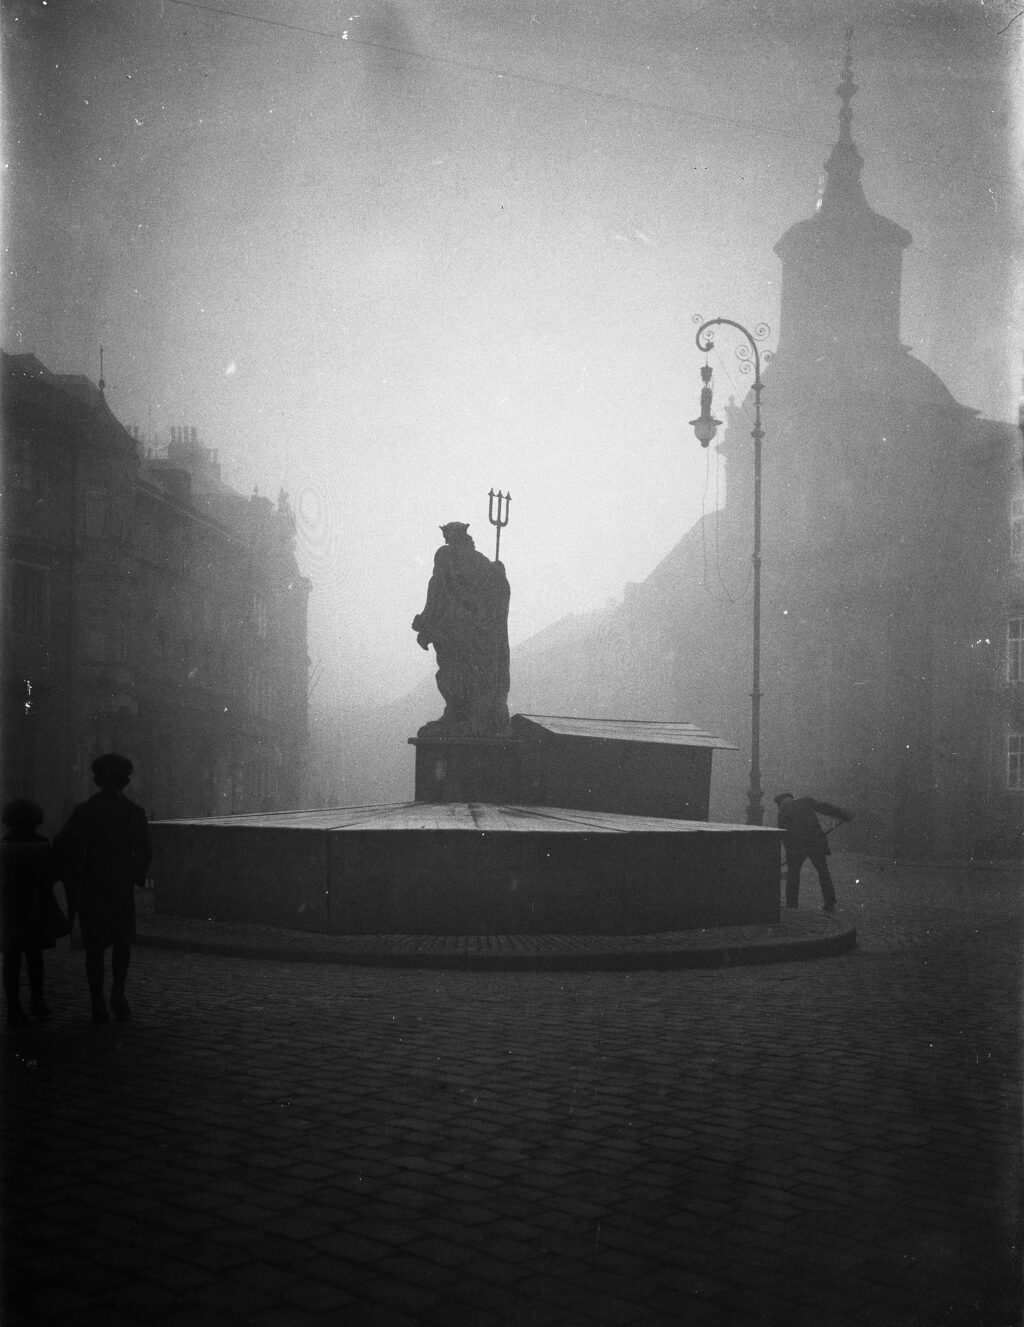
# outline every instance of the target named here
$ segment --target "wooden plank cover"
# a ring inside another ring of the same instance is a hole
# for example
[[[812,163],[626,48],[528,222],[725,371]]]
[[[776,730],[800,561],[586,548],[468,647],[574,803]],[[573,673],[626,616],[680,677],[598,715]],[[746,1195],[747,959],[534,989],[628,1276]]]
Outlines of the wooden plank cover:
[[[531,736],[531,729],[562,737],[593,738],[602,740],[704,747],[719,749],[736,750],[736,746],[687,722],[677,721],[652,721],[518,714],[513,717],[512,728],[514,733],[525,738]]]
[[[383,805],[258,814],[159,822],[172,825],[243,827],[347,832],[397,830],[509,833],[664,833],[669,834],[764,833],[769,827],[651,817],[543,806],[408,802]]]

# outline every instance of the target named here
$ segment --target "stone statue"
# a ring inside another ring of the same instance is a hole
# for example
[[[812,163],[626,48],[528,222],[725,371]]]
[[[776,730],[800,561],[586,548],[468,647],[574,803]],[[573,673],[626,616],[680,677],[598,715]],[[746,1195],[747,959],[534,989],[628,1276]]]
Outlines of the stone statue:
[[[440,527],[446,543],[436,551],[425,607],[411,622],[419,644],[425,651],[433,643],[437,662],[436,684],[446,703],[443,717],[419,729],[419,737],[495,736],[508,729],[509,653],[507,625],[510,591],[503,564],[477,551],[466,523],[452,522]]]

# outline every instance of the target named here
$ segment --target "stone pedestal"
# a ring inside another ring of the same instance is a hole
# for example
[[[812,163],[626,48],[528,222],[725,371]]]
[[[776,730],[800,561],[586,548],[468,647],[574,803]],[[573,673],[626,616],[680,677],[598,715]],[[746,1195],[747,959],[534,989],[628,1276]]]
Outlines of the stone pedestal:
[[[488,802],[419,803],[327,809],[152,824],[157,914],[266,925],[333,935],[637,935],[704,927],[774,924],[779,921],[780,830]]]
[[[712,753],[716,749],[736,750],[730,744],[687,723],[589,719],[515,714],[506,735],[467,737],[445,732],[442,725],[426,725],[410,743],[416,748],[414,797],[417,802],[448,803],[474,802],[546,806],[698,821],[708,820]]]
[[[507,737],[444,738],[418,737],[408,739],[415,749],[415,801],[420,802],[447,803],[458,802],[494,803],[535,803],[540,795],[537,755],[530,745]]]

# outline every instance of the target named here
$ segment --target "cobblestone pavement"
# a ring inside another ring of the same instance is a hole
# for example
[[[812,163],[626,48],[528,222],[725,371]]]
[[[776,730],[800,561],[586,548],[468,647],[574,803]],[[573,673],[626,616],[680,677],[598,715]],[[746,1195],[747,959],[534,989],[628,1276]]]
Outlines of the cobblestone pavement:
[[[849,951],[856,945],[856,926],[814,909],[781,909],[778,922],[626,936],[582,934],[511,934],[459,935],[405,934],[341,935],[285,930],[264,925],[223,923],[210,918],[183,918],[157,914],[152,891],[137,894],[138,940],[141,945],[228,956],[369,966],[439,968],[451,970],[559,971],[724,966],[815,958]]]
[[[46,958],[51,1021],[4,1035],[4,1327],[58,1323],[84,1327],[353,1324],[735,1327],[766,1323],[789,1327],[1016,1327],[1021,1321],[1021,911],[1018,873],[994,870],[910,869],[836,856],[841,918],[857,925],[857,951],[816,961],[690,971],[500,973],[376,969],[136,949],[131,977],[132,1023],[91,1026],[80,954],[63,947]]]

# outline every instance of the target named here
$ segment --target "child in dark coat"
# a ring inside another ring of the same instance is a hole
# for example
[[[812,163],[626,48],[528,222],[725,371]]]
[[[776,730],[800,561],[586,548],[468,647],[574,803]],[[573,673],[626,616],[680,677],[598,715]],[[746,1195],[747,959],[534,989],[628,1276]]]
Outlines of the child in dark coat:
[[[3,808],[2,820],[6,830],[0,843],[0,941],[2,945],[2,979],[9,1026],[24,1026],[30,1022],[20,1002],[20,980],[21,960],[24,953],[30,993],[31,1014],[42,1019],[51,1014],[43,998],[44,967],[42,950],[54,947],[57,934],[68,930],[52,890],[58,875],[55,856],[48,840],[36,832],[44,817],[41,808],[31,801],[19,799],[7,803]]]
[[[79,922],[85,953],[86,972],[92,1005],[92,1021],[96,1023],[128,1019],[132,1014],[125,996],[125,983],[135,931],[135,889],[144,884],[152,854],[146,813],[123,793],[134,769],[130,759],[111,752],[96,759],[91,765],[98,792],[76,807],[54,841],[71,913]],[[104,998],[105,950],[111,949],[111,988],[109,1012]]]

